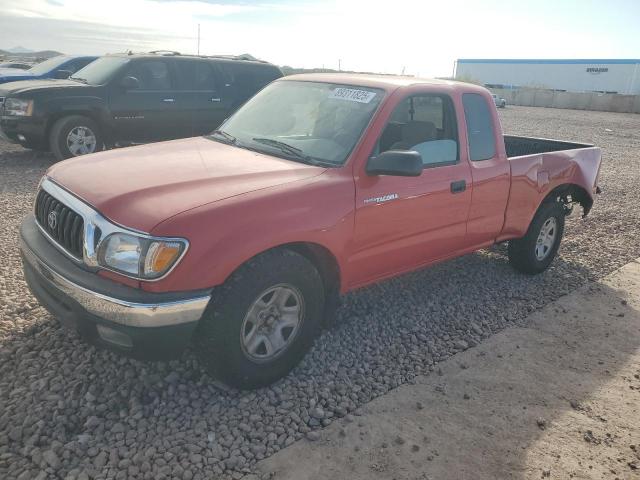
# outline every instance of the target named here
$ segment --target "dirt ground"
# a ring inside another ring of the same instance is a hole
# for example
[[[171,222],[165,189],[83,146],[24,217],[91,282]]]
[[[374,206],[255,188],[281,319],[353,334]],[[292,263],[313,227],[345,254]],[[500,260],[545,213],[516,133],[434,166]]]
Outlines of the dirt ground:
[[[530,315],[528,327],[507,329],[478,346],[441,363],[438,373],[419,378],[415,385],[403,386],[367,405],[360,416],[348,416],[321,432],[316,441],[302,440],[257,465],[264,476],[280,480],[333,479],[459,480],[500,479],[640,479],[640,263],[636,260],[599,282],[592,283]]]

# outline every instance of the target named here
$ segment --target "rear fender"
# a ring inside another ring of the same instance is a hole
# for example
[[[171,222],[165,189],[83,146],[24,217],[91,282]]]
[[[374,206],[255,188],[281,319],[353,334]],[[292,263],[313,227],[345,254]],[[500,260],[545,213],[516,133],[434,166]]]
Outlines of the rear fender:
[[[542,203],[551,199],[559,199],[566,203],[578,203],[583,207],[584,217],[591,211],[597,187],[597,182],[601,161],[601,151],[598,146],[510,158],[511,174],[511,189],[505,215],[504,227],[497,241],[519,238],[525,234],[534,215]]]

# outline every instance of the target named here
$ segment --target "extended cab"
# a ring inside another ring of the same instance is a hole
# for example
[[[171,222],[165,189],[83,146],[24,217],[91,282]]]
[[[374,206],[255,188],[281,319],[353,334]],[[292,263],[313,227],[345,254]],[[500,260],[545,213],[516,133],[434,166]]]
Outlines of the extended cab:
[[[204,366],[228,383],[242,387],[262,386],[286,374],[304,355],[325,320],[331,316],[341,293],[507,240],[509,258],[515,269],[532,275],[548,268],[560,245],[566,217],[577,201],[587,215],[594,201],[601,158],[600,149],[587,144],[503,135],[491,94],[483,88],[456,82],[372,76],[315,74],[282,78],[263,89],[211,135],[100,153],[53,165],[41,182],[33,211],[21,226],[21,246],[25,275],[32,292],[52,313],[81,331],[89,341],[140,357],[176,353],[193,341]]]
[[[208,57],[181,55],[176,52],[157,51],[146,54],[121,54],[104,56],[73,75],[67,80],[28,81],[0,85],[0,102],[4,99],[4,108],[0,103],[0,133],[12,141],[28,148],[52,151],[58,160],[91,153],[123,143],[142,143],[201,135],[212,131],[244,102],[271,81],[282,76],[281,70],[272,64],[243,57]]]

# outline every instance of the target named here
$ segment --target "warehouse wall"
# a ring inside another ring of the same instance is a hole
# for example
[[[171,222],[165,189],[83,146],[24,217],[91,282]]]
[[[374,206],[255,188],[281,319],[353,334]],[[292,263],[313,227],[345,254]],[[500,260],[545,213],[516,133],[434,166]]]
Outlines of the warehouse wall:
[[[515,105],[586,110],[608,111],[626,113],[640,113],[640,95],[624,95],[608,94],[561,92],[554,92],[545,90],[529,89],[519,89],[515,90],[505,89],[491,89],[492,92],[507,100],[507,104]]]
[[[483,84],[491,84],[507,86],[539,88],[552,90],[557,89],[575,92],[607,91],[635,95],[640,94],[640,63],[580,63],[576,59],[575,63],[545,63],[545,61],[527,60],[513,61],[521,63],[510,63],[506,60],[482,63],[475,63],[471,60],[459,60],[456,67],[456,78],[477,81]]]

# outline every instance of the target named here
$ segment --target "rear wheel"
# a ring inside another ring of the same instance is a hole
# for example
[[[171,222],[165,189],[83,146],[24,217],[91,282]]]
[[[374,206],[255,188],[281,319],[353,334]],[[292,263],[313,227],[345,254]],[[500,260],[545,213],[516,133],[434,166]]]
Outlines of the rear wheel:
[[[255,388],[270,384],[288,373],[301,360],[312,344],[320,329],[324,308],[324,294],[323,283],[316,268],[302,255],[288,250],[274,250],[258,256],[241,267],[214,295],[210,307],[201,321],[196,343],[199,358],[204,367],[213,375],[228,384],[240,388]]]
[[[77,156],[93,153],[102,150],[105,146],[97,123],[87,117],[79,115],[64,117],[56,121],[53,126],[50,133],[50,148],[57,160],[61,160]]]
[[[542,204],[535,215],[524,237],[509,241],[508,250],[509,259],[512,266],[523,273],[534,274],[540,273],[548,268],[557,253],[564,232],[565,210],[562,203],[554,201]]]

